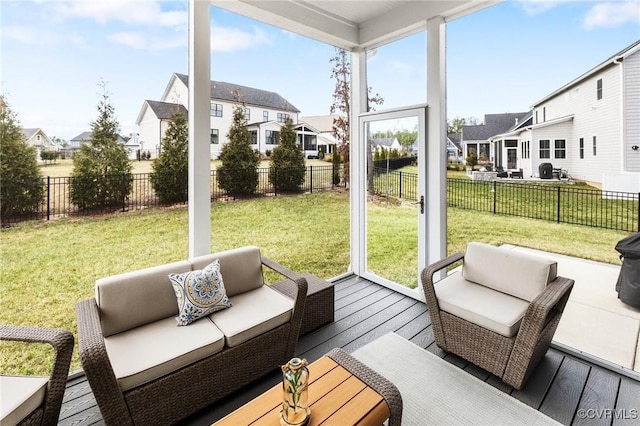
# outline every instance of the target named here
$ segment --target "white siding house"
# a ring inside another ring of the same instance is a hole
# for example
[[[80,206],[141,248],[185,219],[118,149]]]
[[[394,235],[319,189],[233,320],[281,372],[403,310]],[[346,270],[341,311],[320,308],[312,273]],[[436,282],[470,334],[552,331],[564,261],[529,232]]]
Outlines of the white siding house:
[[[278,130],[288,115],[297,124],[299,110],[277,93],[252,88],[224,82],[211,81],[210,96],[210,154],[212,158],[216,158],[227,141],[228,130],[232,123],[232,113],[234,106],[240,103],[245,105],[246,117],[252,131],[258,132],[256,136],[256,149],[263,153],[270,149],[266,140],[271,133]],[[137,119],[139,142],[145,149],[158,151],[168,125],[171,112],[178,109],[187,115],[188,99],[188,75],[173,73],[160,101],[145,100]]]
[[[51,140],[41,128],[22,128],[23,138],[26,144],[36,149],[36,160],[41,161],[40,153],[43,151],[59,151],[60,147]]]
[[[640,39],[574,80],[533,104],[531,121],[524,126],[516,128],[490,138],[494,142],[509,139],[517,142],[517,167],[522,168],[525,176],[539,177],[539,164],[551,163],[553,168],[566,169],[572,178],[601,185],[604,191],[640,192]],[[506,148],[503,144],[501,148],[503,158],[507,157]]]

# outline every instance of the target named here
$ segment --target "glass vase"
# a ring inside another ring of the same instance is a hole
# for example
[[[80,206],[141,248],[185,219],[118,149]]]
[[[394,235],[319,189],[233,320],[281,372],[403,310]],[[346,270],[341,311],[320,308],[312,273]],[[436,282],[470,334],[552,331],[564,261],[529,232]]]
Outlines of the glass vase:
[[[283,398],[280,422],[282,426],[304,425],[308,423],[310,413],[310,409],[308,405],[308,387],[309,373],[306,359],[293,358],[286,364],[282,366],[283,376]]]

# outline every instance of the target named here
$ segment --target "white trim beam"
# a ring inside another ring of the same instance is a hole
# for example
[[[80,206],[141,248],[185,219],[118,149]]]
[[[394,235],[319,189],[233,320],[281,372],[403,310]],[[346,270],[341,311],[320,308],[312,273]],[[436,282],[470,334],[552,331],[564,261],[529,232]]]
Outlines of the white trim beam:
[[[210,119],[210,92],[211,88],[210,67],[210,5],[208,1],[196,0],[189,0],[189,73],[188,77],[189,85],[188,90],[189,96],[188,105],[189,137],[188,160],[189,164],[188,195],[188,254],[190,258],[210,253],[211,216],[210,187],[210,149],[209,145]]]
[[[446,116],[446,25],[443,17],[437,17],[427,21],[427,102],[429,107],[427,119],[427,192],[425,197],[427,217],[427,259],[428,265],[447,256],[447,215],[446,192]]]

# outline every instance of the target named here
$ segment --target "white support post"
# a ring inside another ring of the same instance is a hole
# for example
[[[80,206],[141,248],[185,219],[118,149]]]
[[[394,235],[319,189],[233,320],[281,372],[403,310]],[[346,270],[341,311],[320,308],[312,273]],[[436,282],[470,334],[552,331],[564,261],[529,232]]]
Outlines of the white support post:
[[[211,214],[210,187],[211,174],[210,167],[210,88],[211,84],[210,69],[210,2],[202,0],[189,0],[189,63],[188,88],[189,100],[188,104],[189,140],[188,156],[189,168],[188,191],[188,257],[193,257],[210,253]]]
[[[446,50],[446,25],[443,17],[436,17],[427,21],[427,102],[429,107],[427,115],[427,176],[426,211],[428,215],[427,234],[427,265],[445,257],[447,252],[447,215],[446,192]]]
[[[366,173],[366,147],[363,143],[359,125],[359,115],[367,110],[367,102],[368,98],[366,74],[366,52],[362,49],[354,49],[351,53],[351,64],[352,68],[351,79],[350,134],[350,201],[351,209],[350,218],[351,238],[350,242],[351,252],[351,268],[353,272],[359,275],[364,272],[366,265],[366,185],[367,178]]]

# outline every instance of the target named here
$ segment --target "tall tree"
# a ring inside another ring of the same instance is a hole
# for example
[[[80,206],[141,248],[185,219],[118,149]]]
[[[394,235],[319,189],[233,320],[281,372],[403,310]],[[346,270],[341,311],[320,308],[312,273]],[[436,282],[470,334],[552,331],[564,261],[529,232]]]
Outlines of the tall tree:
[[[279,145],[274,148],[271,157],[271,166],[269,172],[269,180],[275,188],[281,191],[291,191],[299,189],[304,182],[305,172],[305,161],[301,146],[297,144],[297,135],[295,131],[293,121],[290,117],[286,117],[284,126],[281,129],[280,134]]]
[[[119,142],[119,126],[106,86],[106,82],[102,81],[98,85],[101,91],[97,108],[98,112],[98,118],[91,125],[92,132],[90,142],[81,146],[80,150],[73,158],[74,169],[71,174],[71,185],[70,192],[71,202],[83,209],[120,206],[124,204],[132,188],[133,176],[131,172],[132,168],[124,144]]]
[[[152,186],[162,203],[168,203],[185,202],[188,198],[188,123],[186,118],[182,113],[176,112],[171,116],[169,125],[161,144],[161,153],[159,157],[154,160],[152,167],[153,171],[150,178]]]
[[[37,163],[35,149],[26,144],[16,114],[10,107],[4,97],[0,94],[0,218],[4,220],[16,216],[37,212],[43,199],[44,189],[41,173]]]
[[[348,52],[344,49],[336,48],[335,56],[329,60],[333,65],[331,76],[335,81],[335,87],[333,97],[333,103],[330,108],[330,114],[338,113],[333,122],[333,134],[339,144],[339,154],[341,155],[343,163],[343,178],[345,182],[349,182],[349,177],[350,128],[350,101],[351,63],[349,59]],[[373,95],[370,86],[368,89],[368,100],[367,111],[375,109],[371,105],[379,105],[383,103],[383,98],[378,94]],[[370,151],[369,159],[373,159]]]
[[[259,178],[257,168],[260,161],[259,153],[253,150],[250,144],[250,134],[247,128],[247,121],[245,117],[245,106],[241,104],[236,104],[233,109],[233,120],[227,136],[230,141],[223,146],[219,157],[222,162],[221,166],[217,170],[218,185],[225,191],[233,196],[245,194],[249,195],[254,193],[257,187]],[[240,99],[237,95],[235,99]]]

